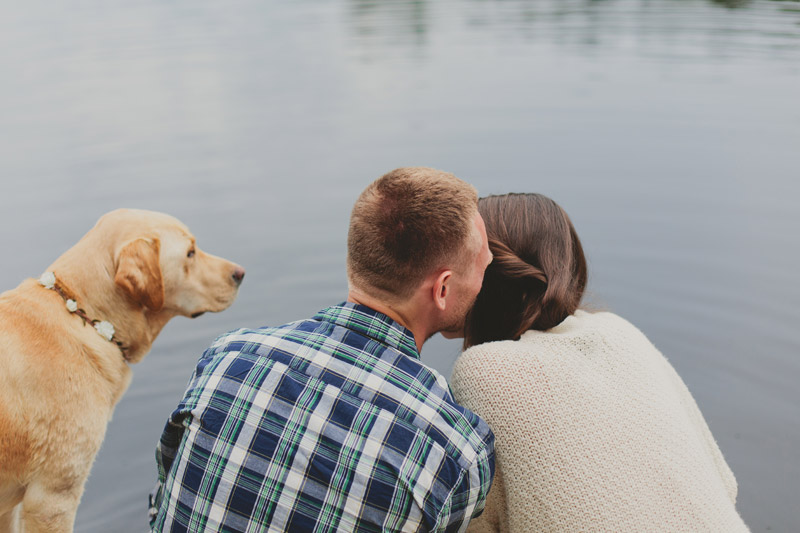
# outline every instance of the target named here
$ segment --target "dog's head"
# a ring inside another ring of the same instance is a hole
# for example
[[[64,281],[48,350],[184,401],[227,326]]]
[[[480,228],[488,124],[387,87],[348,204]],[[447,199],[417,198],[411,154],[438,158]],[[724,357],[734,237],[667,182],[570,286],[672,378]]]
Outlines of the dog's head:
[[[114,281],[133,302],[151,311],[163,311],[173,315],[196,317],[203,313],[222,311],[232,304],[244,275],[244,269],[236,264],[204,252],[197,247],[195,239],[186,226],[175,218],[161,213],[140,210],[120,209],[102,217],[97,226],[111,226],[118,235],[125,235],[117,244],[114,258],[115,268]]]

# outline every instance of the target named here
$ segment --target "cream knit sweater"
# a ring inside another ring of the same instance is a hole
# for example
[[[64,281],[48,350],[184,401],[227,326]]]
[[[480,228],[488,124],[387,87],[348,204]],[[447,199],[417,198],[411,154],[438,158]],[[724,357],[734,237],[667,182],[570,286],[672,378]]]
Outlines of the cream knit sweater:
[[[748,530],[735,509],[737,484],[688,389],[669,363],[638,329],[614,314],[578,312],[548,332],[528,331],[517,341],[492,342],[470,348],[456,362],[451,383],[457,401],[484,418],[495,432],[497,474],[483,515],[471,523],[469,532],[490,531],[534,532],[545,531],[674,532],[739,532]]]

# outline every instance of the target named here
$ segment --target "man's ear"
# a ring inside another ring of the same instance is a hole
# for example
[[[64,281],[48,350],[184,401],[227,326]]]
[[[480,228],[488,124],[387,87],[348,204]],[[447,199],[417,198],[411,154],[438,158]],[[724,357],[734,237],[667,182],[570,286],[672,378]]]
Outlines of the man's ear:
[[[432,294],[436,307],[443,312],[446,308],[446,301],[450,291],[450,285],[452,278],[452,270],[444,270],[437,275],[432,287]]]
[[[126,291],[134,301],[153,311],[158,311],[164,306],[164,288],[159,259],[160,251],[160,242],[158,238],[152,238],[138,238],[125,244],[118,254],[115,278],[115,283]]]

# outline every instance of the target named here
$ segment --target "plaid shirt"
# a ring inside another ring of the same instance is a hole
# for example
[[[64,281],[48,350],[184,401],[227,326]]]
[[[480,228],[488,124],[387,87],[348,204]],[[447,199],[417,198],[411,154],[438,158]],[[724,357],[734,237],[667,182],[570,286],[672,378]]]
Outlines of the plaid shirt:
[[[481,513],[494,471],[494,437],[484,420],[454,402],[445,378],[420,362],[412,332],[369,307],[348,303],[322,310],[315,317],[276,328],[234,331],[219,337],[201,357],[183,399],[169,419],[156,452],[160,480],[151,499],[150,515],[152,531],[464,531],[470,518]]]

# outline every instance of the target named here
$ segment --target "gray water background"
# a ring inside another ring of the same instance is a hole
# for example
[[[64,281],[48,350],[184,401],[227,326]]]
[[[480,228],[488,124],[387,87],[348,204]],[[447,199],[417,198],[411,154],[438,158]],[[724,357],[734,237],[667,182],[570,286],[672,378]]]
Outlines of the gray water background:
[[[146,496],[156,477],[153,452],[166,417],[178,401],[197,358],[216,334],[241,326],[276,325],[307,316],[345,297],[345,239],[350,206],[365,185],[386,171],[403,165],[426,165],[448,170],[476,185],[481,194],[536,190],[552,197],[569,212],[585,245],[590,265],[590,302],[621,314],[639,326],[673,363],[692,391],[739,482],[739,510],[753,531],[800,531],[800,362],[798,263],[800,219],[800,3],[794,1],[616,0],[270,1],[89,1],[67,2],[5,2],[0,13],[0,285],[2,291],[40,273],[109,210],[124,206],[167,211],[190,225],[203,249],[244,264],[248,273],[237,302],[224,313],[170,322],[136,373],[131,387],[117,408],[76,517],[78,532],[144,532]],[[422,359],[448,376],[460,346],[437,336],[424,347]]]

